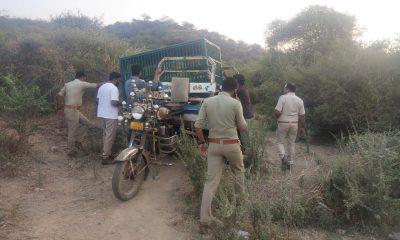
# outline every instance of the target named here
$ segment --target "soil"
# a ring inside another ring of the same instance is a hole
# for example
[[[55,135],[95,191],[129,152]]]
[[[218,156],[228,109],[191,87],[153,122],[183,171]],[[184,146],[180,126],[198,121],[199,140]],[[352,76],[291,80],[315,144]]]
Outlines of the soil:
[[[14,163],[19,169],[17,176],[10,178],[0,175],[0,239],[18,240],[23,239],[59,239],[88,240],[93,239],[148,240],[210,239],[199,237],[197,229],[198,209],[193,208],[190,183],[181,164],[171,159],[166,160],[174,165],[161,167],[159,180],[154,180],[150,177],[144,184],[136,197],[123,203],[114,197],[111,186],[111,180],[114,168],[110,166],[102,166],[98,157],[94,154],[84,157],[71,159],[65,154],[66,140],[66,129],[60,128],[56,118],[40,119],[39,129],[29,140],[31,148],[28,160],[20,163]],[[334,148],[327,146],[311,146],[310,154],[306,154],[306,146],[298,143],[296,167],[285,175],[279,170],[271,172],[271,184],[283,181],[292,181],[297,183],[300,177],[305,174],[315,174],[315,163],[321,158],[328,160],[332,158],[337,154]],[[342,234],[329,233],[313,229],[298,230],[297,239],[373,239],[354,235],[342,236]],[[275,140],[272,133],[268,138],[267,147],[269,163],[276,167],[270,169],[279,169],[279,162],[275,157]],[[85,147],[99,150],[98,139],[93,138],[86,141]]]
[[[50,125],[42,126],[38,133],[29,139],[32,149],[33,161],[26,164],[26,168],[16,178],[0,178],[0,239],[97,239],[128,239],[132,240],[153,239],[167,240],[186,239],[190,238],[189,232],[184,229],[181,211],[182,196],[186,181],[182,166],[170,159],[174,166],[163,166],[160,171],[160,180],[154,180],[150,177],[144,183],[137,196],[129,201],[122,202],[114,197],[111,186],[111,179],[113,172],[113,166],[102,166],[96,156],[90,156],[74,159],[68,158],[65,153],[65,130],[58,134],[50,134],[52,125],[50,121]]]

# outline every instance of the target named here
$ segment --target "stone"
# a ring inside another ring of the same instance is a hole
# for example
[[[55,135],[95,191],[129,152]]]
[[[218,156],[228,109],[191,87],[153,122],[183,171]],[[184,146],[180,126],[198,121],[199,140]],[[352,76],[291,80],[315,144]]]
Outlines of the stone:
[[[391,240],[400,240],[400,232],[392,232],[388,235],[388,239]]]
[[[44,189],[36,187],[34,190],[35,192],[39,192],[44,190]]]
[[[346,234],[346,230],[342,229],[337,229],[336,232],[337,234],[342,235]]]
[[[59,148],[56,146],[52,146],[50,149],[51,152],[55,153],[59,152]]]

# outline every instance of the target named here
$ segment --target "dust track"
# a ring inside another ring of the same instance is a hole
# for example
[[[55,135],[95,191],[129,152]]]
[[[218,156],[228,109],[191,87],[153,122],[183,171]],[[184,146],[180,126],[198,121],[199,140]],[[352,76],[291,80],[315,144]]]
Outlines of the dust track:
[[[99,161],[88,158],[69,160],[62,149],[64,144],[60,136],[50,136],[42,134],[36,134],[31,140],[36,161],[32,163],[33,167],[22,177],[0,181],[0,208],[12,213],[14,219],[0,227],[0,238],[13,239],[118,239],[140,240],[144,239],[161,240],[170,240],[188,239],[188,232],[183,229],[180,208],[182,194],[181,188],[186,180],[180,165],[176,163],[171,167],[162,167],[160,173],[160,180],[154,181],[149,177],[136,197],[129,201],[123,203],[114,197],[111,187],[111,179],[113,171],[113,166],[102,166]],[[57,151],[52,151],[51,146],[57,146]]]

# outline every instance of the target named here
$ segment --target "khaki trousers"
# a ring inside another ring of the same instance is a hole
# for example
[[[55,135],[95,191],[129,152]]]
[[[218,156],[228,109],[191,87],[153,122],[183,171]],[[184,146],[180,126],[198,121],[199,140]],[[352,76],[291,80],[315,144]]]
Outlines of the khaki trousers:
[[[111,119],[101,118],[103,123],[103,151],[102,155],[103,157],[107,157],[111,156],[111,152],[115,139],[117,130],[118,120],[116,119]]]
[[[206,224],[212,219],[211,206],[215,193],[218,188],[225,164],[225,159],[229,161],[229,165],[234,175],[235,179],[235,190],[236,194],[244,194],[244,169],[243,158],[241,150],[239,144],[228,144],[224,145],[222,144],[210,143],[208,150],[207,160],[208,164],[207,171],[207,178],[204,187],[203,191],[201,207],[200,212],[200,222]]]
[[[77,109],[73,109],[65,108],[64,111],[65,119],[67,123],[68,130],[67,145],[68,149],[70,152],[78,150],[77,149],[75,144],[79,141],[82,136],[82,132],[79,128],[82,126],[80,124],[88,126],[86,127],[91,127],[94,125],[81,113]]]
[[[278,155],[281,160],[286,154],[285,147],[285,143],[287,140],[288,144],[289,152],[287,156],[288,156],[288,161],[292,164],[295,158],[295,142],[297,135],[298,128],[298,124],[296,123],[278,123],[278,128],[276,132],[277,140],[277,145]]]

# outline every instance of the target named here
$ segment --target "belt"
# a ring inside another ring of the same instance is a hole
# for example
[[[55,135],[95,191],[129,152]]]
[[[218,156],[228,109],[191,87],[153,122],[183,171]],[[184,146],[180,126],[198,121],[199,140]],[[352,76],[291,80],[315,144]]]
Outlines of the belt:
[[[291,124],[298,123],[298,121],[278,121],[278,123],[287,123]]]
[[[239,140],[237,139],[224,139],[212,138],[207,139],[210,141],[208,142],[219,144],[234,144],[239,143]]]
[[[64,107],[68,109],[77,109],[80,107],[76,105],[65,105]]]

